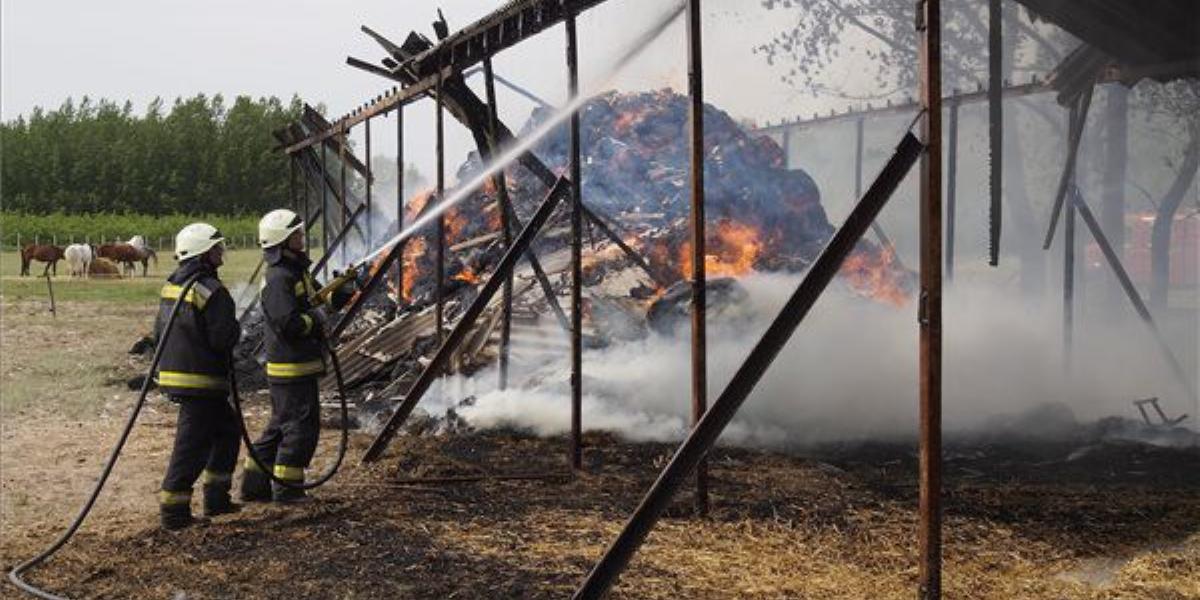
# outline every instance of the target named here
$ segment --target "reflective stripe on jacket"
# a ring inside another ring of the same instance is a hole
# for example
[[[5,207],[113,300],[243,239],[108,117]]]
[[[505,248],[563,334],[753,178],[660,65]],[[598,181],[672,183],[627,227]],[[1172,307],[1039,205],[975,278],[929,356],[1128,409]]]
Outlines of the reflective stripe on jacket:
[[[228,291],[217,277],[215,271],[199,258],[183,261],[160,291],[160,306],[155,328],[155,340],[161,340],[164,326],[176,301],[183,297],[172,331],[163,348],[155,379],[167,394],[181,396],[224,397],[229,391],[229,357],[240,336],[240,326],[237,321],[235,304]],[[187,294],[183,294],[183,284],[195,274],[199,277]]]
[[[325,373],[319,327],[314,312],[312,297],[320,287],[308,272],[309,260],[305,257],[288,252],[277,246],[264,251],[264,259],[268,265],[261,294],[261,304],[267,325],[265,334],[266,368],[268,381],[280,383],[318,377]]]

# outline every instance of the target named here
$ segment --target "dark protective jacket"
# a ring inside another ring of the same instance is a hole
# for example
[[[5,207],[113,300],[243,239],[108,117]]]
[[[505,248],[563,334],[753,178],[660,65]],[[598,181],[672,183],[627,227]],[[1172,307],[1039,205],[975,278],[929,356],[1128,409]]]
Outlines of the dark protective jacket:
[[[267,381],[283,383],[318,377],[326,373],[322,350],[320,318],[313,304],[313,296],[321,287],[308,271],[310,260],[305,256],[285,251],[277,246],[264,251],[264,259],[268,264],[261,296],[262,307],[267,325],[265,336]],[[350,298],[346,292],[333,295],[333,308],[339,308]]]
[[[155,342],[162,341],[163,329],[175,302],[181,295],[184,283],[191,277],[198,274],[197,281],[185,297],[174,322],[172,331],[163,348],[155,377],[159,386],[169,394],[177,396],[211,397],[224,398],[229,391],[230,356],[240,336],[240,326],[237,320],[234,300],[217,276],[216,271],[198,256],[183,262],[169,277],[160,294],[160,307],[155,326]]]

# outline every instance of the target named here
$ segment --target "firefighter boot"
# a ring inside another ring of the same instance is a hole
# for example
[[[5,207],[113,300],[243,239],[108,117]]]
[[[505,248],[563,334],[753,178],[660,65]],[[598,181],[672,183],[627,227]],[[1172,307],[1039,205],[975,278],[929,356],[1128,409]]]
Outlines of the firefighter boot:
[[[305,490],[281,485],[275,481],[272,485],[274,501],[278,503],[294,503],[303,502],[309,499]],[[304,481],[304,467],[293,467],[277,464],[274,468],[274,474],[276,479],[284,481],[294,485],[302,485]]]
[[[182,529],[196,523],[196,519],[192,516],[190,506],[191,492],[175,492],[161,491],[160,496],[160,524],[163,529],[172,531]]]
[[[258,466],[248,459],[245,465],[240,490],[240,497],[243,502],[270,502],[272,498],[272,491],[270,477],[258,468]]]
[[[206,517],[211,517],[238,512],[241,507],[231,501],[230,490],[229,486],[212,485],[203,485],[203,515]]]

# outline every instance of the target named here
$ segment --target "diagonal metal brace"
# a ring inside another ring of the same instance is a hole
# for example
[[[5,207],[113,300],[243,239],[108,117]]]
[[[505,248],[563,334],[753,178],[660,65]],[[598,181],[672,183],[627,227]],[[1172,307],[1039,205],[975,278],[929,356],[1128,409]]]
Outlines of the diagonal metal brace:
[[[691,431],[641,502],[619,535],[574,594],[575,599],[598,600],[610,589],[668,506],[672,498],[713,445],[794,333],[806,315],[838,272],[846,256],[851,252],[923,151],[924,146],[911,132],[902,139],[893,156],[808,271],[804,279],[718,398]]]

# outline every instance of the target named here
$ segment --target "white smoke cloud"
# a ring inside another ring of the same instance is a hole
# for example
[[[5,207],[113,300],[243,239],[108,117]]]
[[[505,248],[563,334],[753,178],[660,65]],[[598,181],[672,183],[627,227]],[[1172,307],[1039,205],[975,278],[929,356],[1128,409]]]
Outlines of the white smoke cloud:
[[[1080,324],[1072,373],[1064,374],[1059,309],[1029,307],[984,285],[960,285],[947,291],[945,306],[944,423],[949,432],[991,427],[1000,417],[1017,415],[1046,403],[1063,403],[1082,421],[1113,414],[1136,418],[1131,399],[1157,395],[1172,414],[1191,410],[1186,395],[1172,382],[1142,325],[1134,320],[1102,328]],[[914,305],[899,309],[857,297],[835,282],[809,315],[723,435],[723,443],[760,446],[792,446],[833,440],[912,437],[917,427],[917,325]],[[630,440],[680,440],[689,426],[690,346],[686,323],[676,336],[657,336],[584,353],[584,428],[615,431]],[[459,407],[456,412],[477,428],[521,427],[545,436],[569,430],[568,368],[564,360],[538,370],[537,385],[497,391],[495,371],[448,381],[440,398],[432,393],[426,408],[437,413],[468,395],[477,396],[473,405]],[[756,274],[741,280],[750,293],[748,317],[709,321],[709,396],[714,400],[799,281],[796,275]]]

